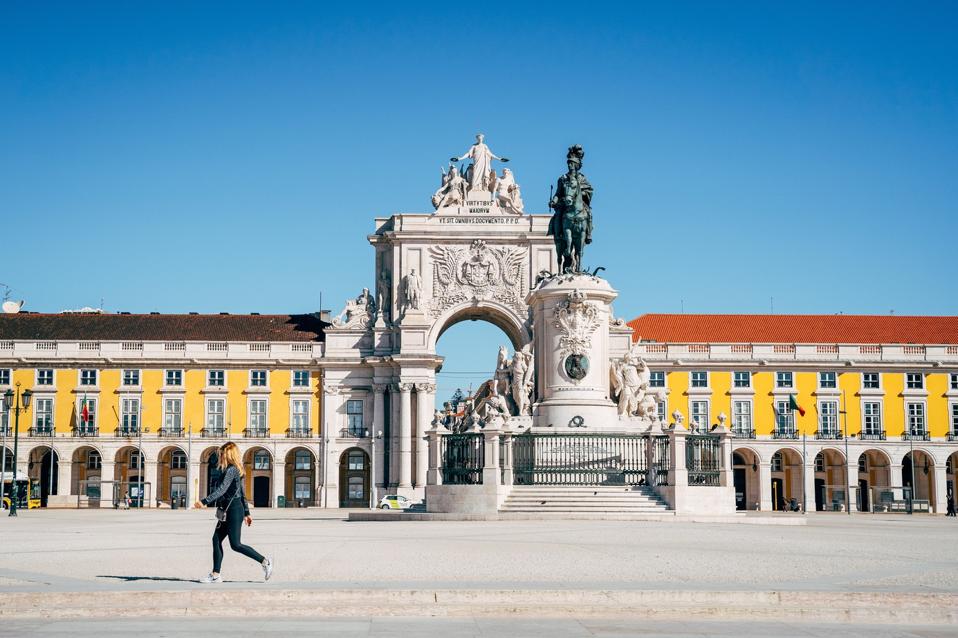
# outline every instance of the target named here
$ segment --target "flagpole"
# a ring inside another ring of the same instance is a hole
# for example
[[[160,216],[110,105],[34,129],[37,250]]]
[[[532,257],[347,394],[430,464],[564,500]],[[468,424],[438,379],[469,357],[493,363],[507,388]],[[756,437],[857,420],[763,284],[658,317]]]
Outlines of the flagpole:
[[[843,435],[845,451],[845,464],[846,508],[848,515],[852,515],[850,505],[851,501],[849,471],[850,473],[850,464],[848,443],[847,422],[847,399],[844,388],[842,391],[842,400],[844,404],[844,408],[840,413],[844,417]],[[859,494],[858,500],[861,504],[861,498]]]

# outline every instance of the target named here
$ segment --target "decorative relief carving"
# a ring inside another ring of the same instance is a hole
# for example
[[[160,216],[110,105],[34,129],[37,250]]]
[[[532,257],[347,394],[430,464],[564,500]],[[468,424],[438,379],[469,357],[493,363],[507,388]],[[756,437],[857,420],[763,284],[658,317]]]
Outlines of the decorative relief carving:
[[[561,331],[559,347],[563,355],[586,355],[592,348],[591,336],[600,325],[599,307],[585,300],[585,294],[577,289],[569,293],[566,299],[558,304],[554,312],[555,320],[555,327]]]
[[[521,315],[526,312],[525,298],[525,251],[507,246],[490,248],[483,240],[475,240],[469,248],[446,246],[435,246],[430,250],[433,257],[433,295],[430,310],[434,317],[453,305],[467,301],[495,300],[511,308]]]
[[[405,393],[410,393],[414,385],[415,384],[409,383],[401,383],[397,384],[400,392]]]
[[[388,384],[374,384],[373,383],[372,388],[375,393],[383,393],[389,388]]]
[[[415,383],[415,388],[417,392],[426,393],[434,393],[436,390],[436,385],[429,383]]]

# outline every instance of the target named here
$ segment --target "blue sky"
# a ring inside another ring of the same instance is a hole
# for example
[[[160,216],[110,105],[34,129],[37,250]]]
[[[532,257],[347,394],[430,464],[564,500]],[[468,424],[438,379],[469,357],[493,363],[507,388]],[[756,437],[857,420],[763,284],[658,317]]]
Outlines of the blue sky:
[[[585,261],[603,267],[621,295],[616,311],[629,318],[644,312],[767,312],[773,296],[775,312],[955,314],[957,288],[953,258],[958,205],[958,7],[955,3],[434,3],[195,3],[4,3],[0,7],[0,212],[4,227],[1,279],[36,312],[92,305],[135,312],[305,312],[323,305],[337,311],[345,298],[374,283],[372,250],[365,241],[375,215],[426,209],[445,158],[464,152],[478,129],[498,155],[509,156],[529,210],[542,211],[570,143],[586,147],[585,171],[595,188],[595,238]],[[497,329],[463,323],[439,342],[452,370],[487,369],[493,358],[466,352],[477,337],[498,343]]]

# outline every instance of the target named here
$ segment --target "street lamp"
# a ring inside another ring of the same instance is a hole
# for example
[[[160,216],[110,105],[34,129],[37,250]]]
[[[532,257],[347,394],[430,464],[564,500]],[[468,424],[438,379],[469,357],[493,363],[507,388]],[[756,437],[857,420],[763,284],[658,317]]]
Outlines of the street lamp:
[[[375,462],[376,456],[375,447],[377,439],[382,439],[383,434],[381,430],[374,435],[368,430],[365,432],[370,435],[371,445],[370,468],[371,482],[371,495],[370,508],[374,509],[378,508],[376,477],[376,469]]]
[[[4,404],[8,412],[13,410],[15,414],[14,435],[14,456],[11,487],[11,503],[9,516],[17,516],[17,504],[19,496],[19,486],[17,480],[17,460],[18,454],[19,420],[20,412],[28,409],[31,401],[33,392],[29,389],[22,392],[20,390],[21,385],[18,381],[16,384],[16,394],[12,389],[8,389],[3,396]]]

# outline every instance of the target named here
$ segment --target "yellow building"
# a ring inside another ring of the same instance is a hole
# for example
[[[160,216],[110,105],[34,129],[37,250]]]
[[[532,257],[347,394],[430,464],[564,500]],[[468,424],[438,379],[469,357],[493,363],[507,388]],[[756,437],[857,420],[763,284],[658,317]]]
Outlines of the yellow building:
[[[0,315],[0,392],[33,392],[28,410],[20,414],[16,466],[41,485],[42,502],[67,506],[186,506],[206,491],[210,454],[227,439],[239,443],[247,468],[247,494],[255,506],[316,504],[321,499],[318,461],[322,451],[320,371],[315,361],[322,356],[323,322],[314,315],[215,315],[45,314],[23,313]],[[3,438],[1,462],[9,472],[14,462],[13,414],[0,407],[0,434]]]
[[[734,437],[733,464],[738,509],[786,509],[805,502],[808,509],[891,511],[905,507],[911,493],[917,508],[943,513],[949,501],[955,503],[955,466],[958,461],[958,317],[731,315],[677,315],[647,314],[629,322],[635,341],[652,371],[651,385],[665,389],[668,402],[660,404],[660,417],[667,421],[674,412],[686,416],[691,428],[729,427]]]

